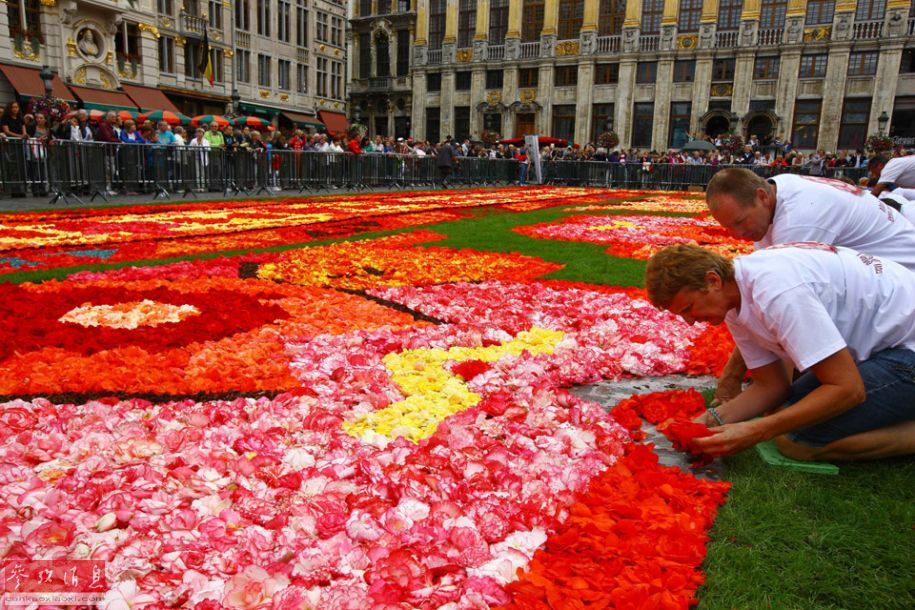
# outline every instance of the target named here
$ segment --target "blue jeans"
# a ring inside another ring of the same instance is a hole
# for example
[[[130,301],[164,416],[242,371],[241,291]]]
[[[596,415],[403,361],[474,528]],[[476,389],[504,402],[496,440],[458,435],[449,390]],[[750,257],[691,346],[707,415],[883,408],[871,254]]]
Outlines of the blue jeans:
[[[915,419],[915,352],[905,349],[889,349],[872,355],[868,360],[858,363],[858,368],[866,389],[866,398],[864,402],[830,420],[787,434],[790,440],[812,447],[822,447],[842,438]],[[793,383],[787,405],[794,404],[818,387],[820,383],[812,371],[807,371]]]

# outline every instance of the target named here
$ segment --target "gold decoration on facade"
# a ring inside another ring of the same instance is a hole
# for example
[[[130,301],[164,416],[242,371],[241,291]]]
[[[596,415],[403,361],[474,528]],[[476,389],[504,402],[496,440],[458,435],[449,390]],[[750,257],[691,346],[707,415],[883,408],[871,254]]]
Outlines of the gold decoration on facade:
[[[281,94],[280,97],[281,101],[288,101],[289,97],[289,95],[287,94]]]
[[[231,7],[231,4],[229,0],[223,0],[222,4],[223,4],[224,7],[229,8]]]
[[[486,98],[487,102],[490,106],[494,106],[500,103],[502,99],[501,91],[489,91]]]
[[[79,85],[85,85],[87,81],[86,71],[86,67],[81,67],[76,70],[72,77],[74,82]]]
[[[143,23],[138,23],[137,28],[142,32],[146,32],[152,34],[156,39],[160,39],[160,34],[157,26],[151,24]]]
[[[40,4],[43,6],[48,7],[54,7],[56,4],[56,0],[40,0]]]
[[[578,55],[580,51],[580,45],[579,41],[568,40],[557,43],[555,50],[556,56],[565,56]]]
[[[529,103],[535,100],[537,95],[537,90],[532,88],[526,89],[521,89],[519,93],[519,98],[522,103]]]
[[[457,50],[455,54],[455,60],[458,62],[468,62],[472,61],[473,55],[472,49],[468,48],[463,48]]]
[[[697,48],[698,44],[698,35],[694,34],[690,34],[688,35],[684,35],[678,36],[677,41],[677,49],[693,49]]]
[[[804,42],[809,42],[826,41],[830,39],[831,33],[831,26],[825,26],[821,27],[817,27],[805,28],[803,36]]]
[[[14,46],[14,55],[18,58],[33,61],[38,61],[41,52],[32,50],[34,47],[27,41],[19,45]]]
[[[77,57],[78,55],[77,48],[77,44],[72,37],[68,39],[66,44],[68,52],[68,57]]]
[[[234,54],[233,50],[228,48],[224,48],[223,51],[224,56],[230,58],[234,56]]]
[[[222,35],[220,32],[216,31],[212,33],[212,38],[217,41],[223,40],[222,39]]]
[[[715,83],[711,85],[710,92],[711,97],[731,97],[733,94],[733,83]]]
[[[270,91],[264,90],[259,90],[259,96],[262,98],[267,98],[271,95]]]
[[[175,39],[175,44],[178,46],[184,47],[186,43],[186,38],[185,38],[181,36],[176,36]]]
[[[341,106],[342,105],[338,102],[334,102],[333,106],[335,109],[339,109]]]
[[[174,21],[167,17],[160,17],[158,18],[158,22],[161,27],[173,29],[174,27]]]
[[[124,66],[117,69],[118,74],[121,78],[132,79],[136,78],[138,74],[138,70],[129,64],[124,64]]]
[[[326,49],[326,45],[322,44],[319,46],[319,50],[322,52],[324,52]]]
[[[106,57],[105,63],[112,65],[114,61],[114,54],[113,52],[109,50]]]
[[[99,79],[103,87],[107,89],[115,89],[114,85],[105,73],[99,73]]]

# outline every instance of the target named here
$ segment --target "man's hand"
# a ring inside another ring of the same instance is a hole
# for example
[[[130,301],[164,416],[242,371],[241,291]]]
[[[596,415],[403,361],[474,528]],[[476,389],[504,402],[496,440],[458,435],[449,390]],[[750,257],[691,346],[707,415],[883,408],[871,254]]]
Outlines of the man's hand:
[[[766,432],[764,420],[758,419],[749,421],[735,423],[711,428],[713,435],[694,439],[694,444],[708,454],[714,456],[734,454],[769,439]]]

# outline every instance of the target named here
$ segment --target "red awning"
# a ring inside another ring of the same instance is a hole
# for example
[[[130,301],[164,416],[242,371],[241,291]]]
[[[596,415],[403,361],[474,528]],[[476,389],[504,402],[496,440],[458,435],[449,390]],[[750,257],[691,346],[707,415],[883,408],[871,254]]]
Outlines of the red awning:
[[[0,70],[9,81],[11,85],[21,96],[34,97],[41,97],[45,95],[44,85],[39,75],[39,69],[0,63]],[[52,91],[52,96],[71,102],[77,101],[75,97],[56,73],[53,78]]]
[[[181,112],[162,91],[156,88],[147,87],[123,83],[122,88],[124,91],[142,111],[153,111],[158,110],[169,111],[175,113]]]
[[[109,109],[115,108],[124,109],[136,110],[137,106],[129,96],[121,91],[113,90],[106,90],[69,85],[70,88],[86,108]]]
[[[323,110],[319,110],[318,117],[325,126],[328,132],[332,134],[344,134],[348,128],[348,122],[345,115],[342,113],[334,112]]]

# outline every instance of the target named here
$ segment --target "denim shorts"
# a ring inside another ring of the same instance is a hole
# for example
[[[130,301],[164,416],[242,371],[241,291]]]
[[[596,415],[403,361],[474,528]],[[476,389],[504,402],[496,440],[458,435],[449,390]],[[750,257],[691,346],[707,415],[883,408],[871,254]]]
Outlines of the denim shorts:
[[[822,447],[842,438],[915,419],[915,352],[907,349],[889,349],[872,355],[870,359],[861,362],[857,365],[866,390],[866,398],[864,402],[830,420],[787,434],[790,440],[812,447]],[[787,405],[794,404],[818,387],[820,383],[812,371],[807,371],[793,383]]]

